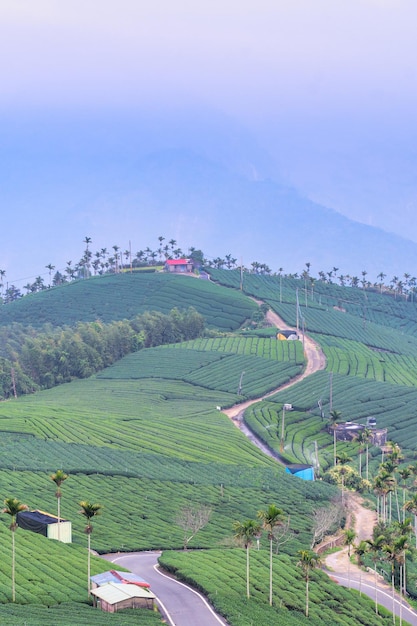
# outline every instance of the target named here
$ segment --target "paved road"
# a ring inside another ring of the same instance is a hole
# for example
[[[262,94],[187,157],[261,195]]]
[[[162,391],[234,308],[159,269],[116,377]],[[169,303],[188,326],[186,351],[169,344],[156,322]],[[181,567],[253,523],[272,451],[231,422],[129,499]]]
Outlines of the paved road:
[[[367,575],[363,576],[361,581],[358,574],[355,572],[350,575],[350,579],[347,575],[341,575],[331,571],[327,571],[329,576],[343,586],[361,590],[363,594],[375,601],[375,584],[372,580],[373,576]],[[394,599],[394,606],[397,623],[399,623],[399,616],[402,615],[403,624],[408,623],[413,626],[417,626],[417,613],[408,604],[405,600],[401,600],[399,594],[395,592]],[[377,600],[378,604],[386,607],[389,611],[393,612],[393,601],[391,587],[385,583],[378,577],[377,582]]]
[[[146,552],[144,553],[113,554],[103,555],[106,560],[118,564],[139,575],[151,585],[152,592],[156,595],[159,608],[164,617],[171,626],[217,626],[221,625],[228,626],[226,622],[216,615],[203,596],[189,587],[161,572],[156,565],[160,552]]]

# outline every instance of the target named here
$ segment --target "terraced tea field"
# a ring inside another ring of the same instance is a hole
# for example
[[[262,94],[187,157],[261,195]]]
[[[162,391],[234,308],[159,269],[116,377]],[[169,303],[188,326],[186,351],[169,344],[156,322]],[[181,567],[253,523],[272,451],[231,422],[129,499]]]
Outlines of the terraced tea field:
[[[362,624],[367,626],[392,623],[392,616],[382,609],[379,616],[375,615],[373,603],[364,595],[360,596],[357,592],[334,585],[326,574],[320,571],[312,571],[309,592],[311,605],[308,619],[303,613],[305,606],[305,582],[295,559],[285,554],[274,558],[273,581],[273,607],[268,605],[269,573],[268,552],[252,550],[250,558],[250,599],[245,598],[245,578],[242,574],[245,570],[245,549],[235,549],[228,552],[226,565],[224,558],[224,554],[221,550],[198,551],[186,555],[167,552],[163,554],[161,561],[165,568],[176,573],[182,580],[192,583],[207,594],[214,606],[226,616],[230,622],[239,626],[245,626],[250,623],[265,624],[279,624],[285,626],[298,626],[303,625],[326,626]]]
[[[319,572],[312,574],[310,619],[303,617],[305,585],[296,564],[296,551],[310,546],[312,510],[328,503],[337,489],[323,482],[307,483],[285,473],[282,467],[259,451],[217,407],[230,407],[238,401],[260,397],[298,375],[305,365],[301,342],[277,341],[273,330],[241,331],[259,307],[236,289],[237,272],[218,272],[215,276],[229,287],[191,278],[161,275],[123,275],[82,281],[25,298],[0,312],[0,324],[14,319],[28,323],[73,324],[80,320],[118,320],[152,309],[164,312],[192,305],[204,315],[212,335],[185,343],[142,350],[127,357],[91,378],[0,403],[0,486],[4,497],[15,496],[32,507],[54,512],[56,508],[55,488],[48,475],[62,467],[70,476],[63,486],[62,516],[72,521],[74,545],[45,550],[46,539],[17,530],[17,603],[36,602],[46,607],[60,602],[64,625],[72,610],[81,624],[91,607],[84,606],[85,548],[84,520],[78,513],[80,499],[102,503],[103,515],[95,521],[92,543],[97,552],[164,548],[164,563],[208,593],[213,603],[236,626],[258,623],[353,625],[376,623],[373,608],[366,599],[336,586]],[[325,427],[332,393],[333,407],[341,411],[345,420],[364,421],[372,414],[411,458],[415,453],[416,407],[415,366],[416,357],[415,306],[404,302],[399,309],[377,294],[365,295],[359,290],[339,290],[336,285],[313,285],[303,294],[304,281],[280,277],[245,276],[244,287],[250,295],[266,301],[287,323],[296,324],[296,300],[307,329],[322,346],[327,358],[327,371],[319,372],[246,410],[245,420],[271,448],[279,451],[283,403],[291,403],[294,410],[285,412],[285,456],[291,461],[312,462],[316,442],[323,470],[332,463],[332,440]],[[291,537],[274,560],[274,607],[268,605],[268,541],[262,537],[259,551],[251,551],[252,600],[244,600],[245,552],[231,547],[234,521],[253,518],[272,502],[290,516]],[[188,504],[208,504],[213,511],[209,523],[189,544],[206,550],[174,551],[182,546],[182,531],[174,522],[178,510]],[[19,606],[27,624],[48,624],[48,615],[39,606],[31,612]],[[0,603],[9,600],[10,553],[4,560]],[[3,546],[10,546],[10,534],[5,519],[0,528]],[[70,571],[68,595],[55,582]],[[0,604],[0,620],[8,620],[10,606]],[[116,624],[129,624],[130,614],[118,616]],[[376,461],[381,451],[375,447],[370,451]],[[67,601],[77,603],[77,610],[66,606]],[[393,619],[382,615],[377,623]],[[146,623],[158,623],[153,614]],[[321,418],[319,401],[327,417]],[[43,580],[37,589],[35,575]]]

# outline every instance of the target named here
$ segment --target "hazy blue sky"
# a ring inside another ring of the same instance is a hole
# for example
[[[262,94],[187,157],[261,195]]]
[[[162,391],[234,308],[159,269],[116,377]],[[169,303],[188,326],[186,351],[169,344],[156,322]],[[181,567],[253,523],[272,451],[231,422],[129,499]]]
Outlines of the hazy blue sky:
[[[61,180],[53,175],[54,156],[59,152],[60,137],[45,132],[41,138],[31,120],[65,115],[95,118],[104,114],[119,121],[137,111],[156,111],[160,119],[182,110],[210,110],[247,132],[261,152],[270,156],[273,175],[298,187],[303,193],[353,218],[417,240],[417,119],[417,39],[415,35],[417,4],[415,0],[161,0],[72,0],[66,3],[49,0],[0,0],[0,48],[1,70],[0,93],[0,165],[3,170],[2,228],[0,266],[32,276],[28,259],[36,221],[44,226],[46,243],[33,253],[34,273],[52,259],[41,254],[60,225],[62,200],[59,196]],[[43,208],[34,192],[22,193],[31,169],[35,170],[39,154],[51,161],[50,189],[56,185],[56,212],[43,215]],[[24,245],[28,256],[19,269],[15,248]],[[64,256],[75,254],[62,238],[58,244]],[[79,227],[81,238],[94,233],[84,232],[82,218]],[[4,228],[10,217],[14,227]],[[62,141],[71,141],[71,131]],[[75,189],[73,206],[78,206]],[[25,173],[19,181],[19,170]]]

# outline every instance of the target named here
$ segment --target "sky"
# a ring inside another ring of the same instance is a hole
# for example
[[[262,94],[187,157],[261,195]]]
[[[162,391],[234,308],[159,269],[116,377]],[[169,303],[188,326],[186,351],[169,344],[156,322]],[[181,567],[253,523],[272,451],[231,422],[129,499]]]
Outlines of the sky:
[[[126,126],[119,135],[112,128],[138,116],[149,121],[146,136],[157,147],[165,119],[178,119],[203,112],[233,129],[215,144],[209,132],[194,139],[197,146],[208,151],[234,150],[239,153],[243,134],[254,150],[254,174],[284,181],[312,199],[333,208],[351,218],[402,235],[417,242],[417,118],[417,39],[415,35],[417,4],[414,0],[212,0],[72,0],[66,3],[49,0],[0,0],[0,202],[3,227],[0,242],[0,268],[6,268],[10,280],[35,275],[59,252],[70,259],[77,252],[64,235],[71,212],[82,242],[92,226],[81,206],[86,200],[55,165],[61,159],[77,152],[73,121],[104,119],[100,146],[115,158],[126,143]],[[49,177],[38,178],[56,196],[53,213],[32,183],[40,161],[49,164]],[[67,126],[53,124],[55,119],[68,119]],[[148,145],[138,133],[137,147]],[[117,226],[109,220],[109,237]],[[88,171],[83,182],[85,192],[89,185]],[[265,164],[265,172],[256,170],[260,161]],[[90,148],[83,145],[83,156]]]

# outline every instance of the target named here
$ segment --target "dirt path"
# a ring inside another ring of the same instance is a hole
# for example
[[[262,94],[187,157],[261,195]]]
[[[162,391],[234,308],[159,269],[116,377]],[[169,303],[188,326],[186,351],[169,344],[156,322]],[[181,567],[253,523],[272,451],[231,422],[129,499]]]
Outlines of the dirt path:
[[[228,409],[224,409],[223,413],[234,420],[234,423],[243,431],[242,417],[244,412],[248,407],[269,397],[280,391],[285,389],[297,383],[303,379],[317,371],[323,370],[326,365],[326,361],[325,356],[319,345],[306,335],[304,337],[304,350],[307,363],[303,372],[287,383],[279,387],[259,398],[250,400],[236,405]],[[269,310],[266,316],[267,321],[276,327],[282,330],[289,330],[293,328],[288,326],[277,314]]]
[[[381,575],[377,574],[373,570],[365,571],[361,570],[356,564],[349,561],[348,548],[345,547],[339,551],[328,555],[324,558],[324,571],[336,582],[346,587],[357,589],[364,594],[396,614],[397,620],[400,614],[404,623],[417,626],[417,612],[396,591],[393,598],[391,585],[385,581]],[[376,522],[376,512],[369,509],[363,505],[363,498],[358,494],[349,494],[349,510],[352,517],[352,526],[356,533],[356,545],[362,540],[372,539],[372,532]]]

